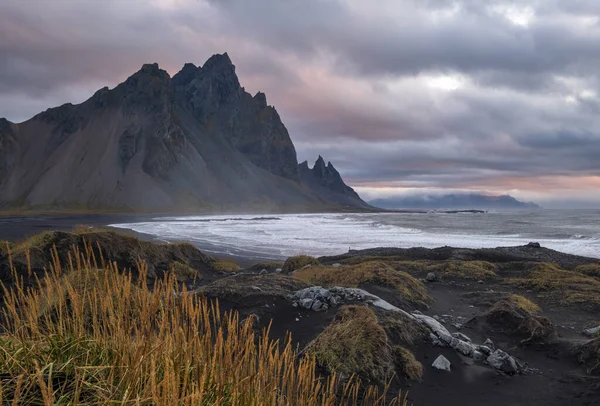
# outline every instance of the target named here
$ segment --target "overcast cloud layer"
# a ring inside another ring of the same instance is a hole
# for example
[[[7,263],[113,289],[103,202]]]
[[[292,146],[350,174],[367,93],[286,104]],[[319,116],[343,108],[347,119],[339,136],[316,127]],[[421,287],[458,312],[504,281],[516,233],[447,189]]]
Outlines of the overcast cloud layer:
[[[100,87],[117,85],[146,62],[157,62],[173,75],[188,61],[200,65],[214,53],[229,52],[242,83],[249,92],[266,91],[269,104],[275,105],[289,130],[301,160],[313,161],[319,153],[335,164],[347,181],[366,197],[437,190],[478,190],[508,194],[550,205],[600,207],[600,3],[595,0],[543,0],[491,1],[469,0],[342,1],[288,0],[107,0],[1,0],[0,9],[0,115],[16,122],[26,120],[41,110],[67,102],[82,102]]]

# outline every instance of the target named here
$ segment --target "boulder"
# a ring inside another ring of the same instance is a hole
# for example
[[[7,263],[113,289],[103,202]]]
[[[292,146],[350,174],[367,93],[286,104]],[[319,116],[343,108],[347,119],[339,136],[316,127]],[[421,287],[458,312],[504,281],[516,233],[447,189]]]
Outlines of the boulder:
[[[434,362],[433,361],[432,367],[436,368],[436,369],[450,372],[451,370],[451,364],[449,360],[445,357],[443,355],[439,355]]]

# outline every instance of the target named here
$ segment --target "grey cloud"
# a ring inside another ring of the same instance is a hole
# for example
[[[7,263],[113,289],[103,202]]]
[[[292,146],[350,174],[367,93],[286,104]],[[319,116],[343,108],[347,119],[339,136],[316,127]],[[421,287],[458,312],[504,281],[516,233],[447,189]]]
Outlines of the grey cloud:
[[[318,154],[330,159],[351,184],[366,185],[382,182],[399,185],[457,188],[501,182],[505,179],[550,176],[578,177],[600,175],[600,72],[600,25],[591,19],[600,14],[600,4],[594,0],[514,0],[513,6],[534,8],[536,17],[528,28],[516,26],[489,8],[507,2],[471,0],[417,0],[379,3],[369,9],[359,0],[249,0],[181,1],[162,8],[147,1],[72,1],[2,0],[0,8],[0,115],[15,120],[24,119],[50,106],[83,99],[101,86],[117,84],[147,62],[156,62],[173,74],[186,62],[201,64],[213,53],[228,51],[237,67],[241,83],[251,92],[266,91],[268,102],[276,106],[297,145],[300,160],[313,161]],[[426,87],[424,76],[459,75],[466,80],[464,86],[448,93]],[[432,12],[444,13],[456,6],[454,14],[432,21]],[[582,17],[588,17],[588,26],[581,26]],[[396,10],[380,11],[387,6]]]

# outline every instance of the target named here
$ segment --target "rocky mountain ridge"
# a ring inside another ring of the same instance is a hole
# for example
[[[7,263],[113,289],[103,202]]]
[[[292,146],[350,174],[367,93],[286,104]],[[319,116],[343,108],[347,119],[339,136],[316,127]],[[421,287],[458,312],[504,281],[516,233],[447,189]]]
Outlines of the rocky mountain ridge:
[[[288,132],[275,108],[268,105],[265,94],[260,92],[252,96],[241,86],[229,56],[225,54],[212,55],[201,68],[189,63],[172,78],[156,64],[148,64],[113,89],[101,88],[88,100],[78,105],[67,104],[47,110],[22,123],[14,124],[4,119],[0,119],[0,209],[39,209],[153,212],[170,212],[314,210],[331,210],[369,207],[356,194],[349,201],[345,184],[333,166],[327,170],[339,177],[332,182],[320,182],[318,189],[310,176],[302,181],[294,147]]]

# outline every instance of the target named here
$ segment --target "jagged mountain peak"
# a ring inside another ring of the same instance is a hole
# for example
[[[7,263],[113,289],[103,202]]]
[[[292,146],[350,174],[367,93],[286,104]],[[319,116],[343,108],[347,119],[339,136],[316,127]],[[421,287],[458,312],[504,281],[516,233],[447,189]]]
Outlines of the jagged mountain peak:
[[[68,104],[48,110],[23,123],[15,124],[0,120],[0,208],[79,208],[144,211],[202,211],[202,207],[218,211],[218,207],[276,210],[286,207],[364,207],[365,203],[356,195],[352,195],[339,177],[320,159],[320,176],[311,176],[310,186],[301,180],[299,171],[309,170],[306,162],[298,166],[295,148],[287,130],[275,108],[267,105],[266,93],[258,92],[253,96],[242,89],[229,54],[214,54],[200,67],[188,62],[172,77],[156,63],[147,64],[113,89],[102,88],[86,101],[77,105]],[[9,130],[19,135],[12,137]]]
[[[182,69],[176,74],[172,77],[172,82],[174,86],[184,86],[194,80],[202,68],[198,67],[192,63],[185,63]]]
[[[226,51],[222,54],[215,54],[210,57],[204,64],[202,68],[207,70],[216,69],[231,69],[235,71],[235,67]]]

